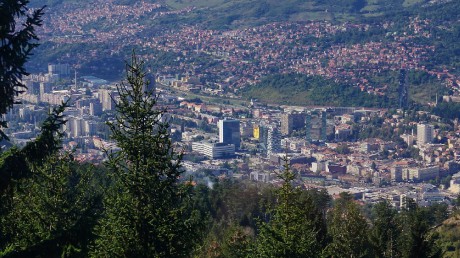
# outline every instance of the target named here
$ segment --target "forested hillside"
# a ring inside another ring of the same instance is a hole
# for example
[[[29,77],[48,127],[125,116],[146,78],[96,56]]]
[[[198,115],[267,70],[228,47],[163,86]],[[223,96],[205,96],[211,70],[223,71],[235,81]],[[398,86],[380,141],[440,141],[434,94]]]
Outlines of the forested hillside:
[[[411,75],[407,80],[409,87],[409,98],[418,103],[425,105],[448,91],[446,85],[455,85],[460,72],[456,68],[460,62],[459,23],[460,3],[456,1],[404,1],[400,0],[384,1],[295,1],[197,1],[130,1],[94,2],[61,0],[63,1],[35,1],[34,6],[49,5],[45,10],[44,25],[38,34],[43,41],[26,67],[32,72],[44,72],[44,64],[55,62],[68,63],[80,73],[112,80],[120,79],[126,59],[134,47],[160,74],[183,74],[193,71],[206,87],[214,88],[223,83],[226,91],[241,93],[264,100],[263,94],[272,96],[271,103],[284,103],[288,102],[318,104],[322,103],[311,99],[312,89],[308,94],[296,88],[297,95],[282,96],[269,87],[259,92],[244,88],[249,84],[259,89],[276,74],[299,74],[299,81],[306,75],[321,76],[329,87],[320,91],[344,91],[346,96],[363,96],[358,100],[351,101],[347,98],[324,102],[333,105],[362,105],[376,107],[394,107],[397,100],[398,72],[401,67],[408,69],[408,74],[420,74],[428,78],[421,82]],[[357,92],[358,87],[364,93],[368,92],[369,96]],[[100,5],[100,9],[93,9],[94,4]]]
[[[377,0],[368,1],[360,0],[345,0],[341,1],[321,0],[310,0],[306,1],[294,0],[285,1],[263,0],[255,0],[233,1],[214,0],[210,1],[194,0],[187,1],[181,0],[164,0],[160,1],[148,0],[149,3],[156,3],[164,5],[170,10],[178,10],[192,7],[197,9],[185,16],[180,17],[176,22],[194,23],[202,24],[211,28],[236,28],[241,26],[258,25],[269,22],[290,21],[315,20],[322,20],[353,21],[377,17],[393,17],[395,14],[400,15],[422,15],[435,16],[432,10],[438,13],[438,8],[448,12],[453,8],[447,8],[442,5],[451,5],[454,1],[439,1],[417,0],[389,0],[391,1]],[[95,4],[94,1],[54,0],[38,0],[33,2],[31,6],[36,7],[46,5],[52,8],[59,8],[62,4],[80,5]],[[113,0],[110,4],[132,6],[139,2],[134,0]]]

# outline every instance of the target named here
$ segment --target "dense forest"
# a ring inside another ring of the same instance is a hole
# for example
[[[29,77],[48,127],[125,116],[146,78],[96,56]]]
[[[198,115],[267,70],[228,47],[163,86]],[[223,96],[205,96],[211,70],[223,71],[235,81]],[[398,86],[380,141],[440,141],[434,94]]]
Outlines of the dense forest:
[[[242,95],[247,99],[256,98],[263,102],[275,104],[314,105],[349,106],[381,107],[386,108],[398,108],[398,72],[387,71],[372,76],[369,80],[371,83],[379,85],[389,85],[385,95],[379,95],[371,94],[349,84],[337,82],[331,79],[326,79],[320,76],[312,76],[300,74],[274,74],[263,77],[260,82],[253,85],[249,85],[242,90]],[[433,76],[425,72],[415,71],[409,71],[407,77],[407,82],[409,85],[409,102],[415,104],[425,104],[428,102],[435,102],[436,93],[439,96],[448,95],[448,89],[438,80]],[[444,109],[442,104],[435,112],[444,117],[448,118],[439,108]],[[451,104],[448,108],[455,108]]]

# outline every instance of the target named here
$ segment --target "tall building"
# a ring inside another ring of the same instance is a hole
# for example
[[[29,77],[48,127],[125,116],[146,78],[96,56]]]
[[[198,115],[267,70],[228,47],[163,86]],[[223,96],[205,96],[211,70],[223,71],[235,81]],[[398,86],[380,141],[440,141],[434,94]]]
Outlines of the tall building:
[[[234,144],[236,149],[240,149],[240,121],[235,119],[232,119],[226,118],[223,120],[219,120],[218,127],[219,125],[219,141],[222,143],[230,144]]]
[[[281,152],[281,136],[277,127],[275,126],[270,126],[268,127],[267,144],[267,155],[268,157],[272,154]]]
[[[110,110],[114,109],[115,107],[114,96],[115,92],[111,90],[107,89],[99,89],[98,93],[99,99],[100,103],[101,101],[103,111]]]
[[[28,80],[23,83],[26,85],[27,89],[27,93],[33,95],[39,95],[40,93],[40,84],[41,83],[29,80]]]
[[[265,155],[267,154],[268,138],[268,127],[267,127],[263,125],[258,125],[255,130],[255,138],[258,139],[260,148],[261,148],[261,152]]]
[[[82,123],[82,130],[84,134],[84,135],[88,136],[92,136],[96,135],[98,123],[94,121],[88,121],[84,120]]]
[[[396,166],[392,168],[391,168],[390,172],[391,178],[392,181],[397,182],[401,182],[402,180],[403,172],[403,168],[400,166]]]
[[[94,102],[90,102],[89,107],[89,114],[93,116],[98,116],[102,114],[102,110],[103,110],[102,104],[98,101],[92,101]]]
[[[324,142],[327,140],[327,115],[326,111],[323,110],[321,113],[321,131],[320,140]]]
[[[311,143],[312,141],[311,131],[312,127],[312,120],[311,122],[312,117],[311,112],[307,112],[305,121],[306,131],[306,139],[307,143]]]
[[[69,129],[70,137],[74,137],[73,138],[79,137],[83,135],[83,126],[84,120],[78,117],[73,117],[69,119]]]
[[[304,127],[305,123],[305,114],[303,113],[283,113],[281,116],[281,134],[283,135],[287,135],[291,134],[293,130],[296,130],[301,128]]]
[[[292,131],[292,117],[290,113],[285,113],[281,114],[281,134],[284,135],[289,135]]]
[[[425,124],[418,124],[417,127],[417,145],[420,146],[430,143],[432,143],[432,141],[434,137],[434,127],[433,125]]]
[[[48,74],[57,74],[61,76],[69,76],[70,74],[70,65],[68,64],[48,64]]]
[[[39,91],[41,98],[46,93],[51,93],[52,89],[52,87],[50,83],[45,82],[41,82],[39,85]]]
[[[305,137],[307,142],[318,141],[326,142],[327,138],[328,131],[327,120],[327,112],[323,110],[321,111],[315,110],[313,111],[308,111],[305,116],[305,120],[304,125],[305,125],[306,133]]]
[[[253,137],[256,139],[260,139],[260,126],[258,125],[254,125],[253,130]]]
[[[438,166],[433,166],[431,167],[415,167],[411,168],[403,169],[402,174],[402,180],[405,181],[421,181],[433,179],[439,177],[439,173],[440,169]]]

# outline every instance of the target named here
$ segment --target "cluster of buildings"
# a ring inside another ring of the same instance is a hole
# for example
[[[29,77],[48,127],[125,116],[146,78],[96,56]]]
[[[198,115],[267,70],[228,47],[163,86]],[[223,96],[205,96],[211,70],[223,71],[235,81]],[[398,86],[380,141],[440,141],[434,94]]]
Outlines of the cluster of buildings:
[[[370,82],[369,78],[382,71],[387,70],[397,71],[402,67],[413,70],[426,72],[441,79],[455,87],[460,80],[451,72],[444,70],[428,70],[422,63],[435,51],[433,46],[426,46],[416,45],[410,41],[414,38],[395,35],[393,42],[370,42],[362,44],[346,45],[336,44],[326,51],[314,42],[303,43],[302,39],[309,37],[321,38],[349,30],[366,30],[367,26],[356,24],[333,25],[325,20],[305,23],[274,23],[255,28],[224,31],[203,30],[196,27],[188,27],[174,33],[168,33],[143,43],[144,47],[177,53],[179,62],[174,66],[163,70],[162,75],[181,73],[191,73],[200,80],[212,85],[217,84],[220,90],[226,90],[232,92],[251,84],[259,82],[262,77],[276,71],[280,73],[297,73],[323,76],[329,78],[346,82],[372,94],[385,95],[389,85],[377,85]],[[192,65],[194,59],[202,55],[209,55],[219,61],[219,65],[204,68]],[[205,85],[202,91],[212,91]],[[196,91],[196,84],[188,86]],[[423,37],[414,31],[416,37]],[[207,76],[211,74],[216,81]]]
[[[375,200],[376,196],[384,197],[388,192],[384,186],[403,184],[417,185],[424,182],[437,180],[460,171],[460,127],[446,134],[439,129],[437,119],[421,112],[420,116],[426,118],[426,122],[406,122],[406,114],[402,111],[388,115],[389,110],[340,107],[327,108],[323,107],[264,106],[254,101],[247,107],[238,107],[220,102],[213,103],[195,99],[189,100],[174,94],[170,86],[149,84],[159,93],[158,106],[168,111],[167,120],[170,124],[171,135],[176,135],[175,141],[186,150],[185,155],[196,157],[187,161],[185,167],[190,174],[194,171],[210,171],[222,177],[237,177],[243,180],[250,180],[278,184],[276,173],[287,161],[298,176],[299,183],[307,187],[341,188],[356,187],[369,190],[359,192],[368,200]],[[65,146],[76,150],[76,158],[81,161],[100,162],[104,159],[104,150],[117,148],[110,139],[110,132],[105,123],[113,118],[117,98],[116,87],[94,77],[81,76],[76,80],[68,64],[50,65],[48,74],[32,75],[24,79],[24,83],[32,86],[22,96],[24,103],[7,114],[8,121],[20,121],[11,133],[13,140],[20,144],[34,137],[39,131],[39,124],[45,116],[50,105],[57,104],[47,99],[46,94],[57,96],[63,100],[70,99],[71,106],[66,110],[67,122],[63,129],[66,137],[64,141]],[[393,141],[374,138],[358,140],[355,126],[365,127],[375,119],[383,121],[380,126],[396,131],[404,126],[412,128],[412,133],[401,134],[400,139],[414,149],[417,157],[403,155],[405,149]],[[446,197],[459,190],[457,177],[452,177],[451,188],[441,189],[438,195]],[[438,139],[447,134],[447,142],[441,144]],[[233,164],[230,169],[225,163]],[[68,81],[61,85],[61,80]]]
[[[184,26],[177,29],[156,29],[150,32],[148,26],[141,21],[147,17],[154,19],[161,16],[182,15],[192,12],[194,8],[186,8],[179,10],[170,10],[164,5],[142,1],[131,7],[98,1],[99,8],[82,5],[64,5],[57,9],[49,9],[41,31],[41,40],[63,43],[95,43],[101,45],[110,45],[110,51],[88,52],[79,52],[72,56],[62,57],[63,62],[75,62],[100,59],[101,55],[117,55],[127,46],[138,46],[142,49],[150,49],[170,53],[172,59],[161,70],[158,75],[173,86],[181,89],[210,94],[225,94],[230,97],[247,85],[258,83],[266,75],[277,73],[297,73],[321,76],[352,85],[372,94],[385,95],[389,85],[373,83],[370,78],[384,71],[397,71],[402,67],[412,70],[425,72],[443,81],[447,86],[457,89],[460,84],[460,78],[445,68],[427,67],[423,65],[436,50],[432,45],[415,44],[415,38],[432,38],[430,27],[435,26],[429,20],[411,17],[407,28],[402,32],[395,32],[401,28],[393,28],[394,24],[386,22],[379,24],[368,24],[350,23],[334,24],[327,21],[279,22],[255,27],[223,31],[202,29],[198,26]],[[374,29],[386,30],[386,42],[376,41],[347,45],[336,42],[326,49],[317,42],[324,38],[352,31],[366,31]],[[156,61],[156,57],[147,51],[141,56],[148,61]],[[188,74],[189,81],[174,78],[174,74]],[[203,59],[212,60],[212,65],[200,64]],[[104,30],[95,29],[103,26],[93,26],[99,23],[107,24]]]
[[[14,141],[20,145],[34,138],[40,131],[40,125],[47,115],[52,107],[67,102],[69,106],[64,112],[67,122],[62,128],[65,138],[64,142],[70,147],[82,149],[88,155],[81,160],[102,160],[104,147],[98,143],[102,140],[109,140],[109,130],[106,123],[114,109],[118,96],[116,85],[110,85],[107,81],[91,76],[82,76],[77,78],[74,68],[67,64],[49,64],[47,74],[33,74],[23,77],[22,82],[28,89],[18,97],[24,103],[16,106],[5,116],[10,123],[15,125],[10,130]]]
[[[211,125],[216,126],[218,130],[206,133],[195,131],[191,134],[204,136],[198,141],[194,141],[192,136],[181,141],[186,145],[188,140],[191,146],[190,153],[195,153],[206,157],[204,163],[213,162],[220,165],[224,162],[237,163],[233,175],[241,179],[278,184],[277,173],[287,161],[298,175],[299,183],[307,187],[324,187],[331,191],[351,191],[367,202],[375,202],[382,199],[389,199],[396,206],[403,205],[400,198],[412,187],[418,188],[410,196],[424,205],[436,202],[448,202],[458,191],[459,178],[453,177],[450,188],[425,187],[423,182],[436,182],[460,170],[460,156],[451,155],[456,152],[456,146],[460,146],[459,138],[451,138],[445,143],[439,143],[443,133],[437,126],[436,116],[423,122],[404,123],[405,112],[401,111],[391,115],[384,109],[298,107],[284,106],[278,109],[256,106],[249,109],[252,115],[248,117],[212,119],[208,120]],[[383,121],[382,127],[388,127],[393,131],[410,124],[412,133],[399,135],[400,140],[406,142],[406,147],[401,147],[401,143],[377,138],[358,140],[352,125],[365,125],[378,118]],[[207,110],[201,102],[199,110],[190,106],[189,112],[205,115]],[[409,149],[413,150],[414,157],[407,154]],[[213,104],[208,104],[211,111]],[[419,113],[425,117],[426,113]]]
[[[90,6],[75,4],[66,4],[62,5],[57,8],[49,7],[44,18],[43,26],[40,29],[40,33],[48,40],[58,43],[96,43],[107,42],[111,40],[119,40],[126,37],[131,37],[144,30],[147,27],[139,22],[147,16],[151,19],[167,15],[172,15],[189,12],[191,8],[175,11],[168,11],[163,5],[146,1],[141,1],[137,2],[132,6],[117,4],[110,2],[98,0]],[[110,25],[110,29],[102,30],[92,25],[96,23],[103,23]],[[95,4],[99,8],[94,8]]]

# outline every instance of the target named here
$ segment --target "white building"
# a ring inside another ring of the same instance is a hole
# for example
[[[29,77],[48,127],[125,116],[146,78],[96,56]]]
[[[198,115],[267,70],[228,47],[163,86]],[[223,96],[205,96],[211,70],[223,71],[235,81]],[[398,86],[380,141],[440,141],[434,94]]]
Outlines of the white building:
[[[460,172],[458,173],[457,173],[452,176],[452,180],[450,182],[450,186],[448,190],[453,193],[455,194],[459,194],[460,192]]]
[[[57,74],[62,76],[66,76],[70,75],[70,65],[68,64],[48,64],[48,74]]]
[[[433,125],[425,124],[418,124],[417,127],[417,144],[418,146],[422,146],[429,143],[432,143],[434,136],[434,127]]]
[[[261,172],[254,171],[250,173],[250,180],[255,181],[264,182],[268,182],[273,179],[277,178],[275,173]]]
[[[235,145],[231,144],[221,143],[213,143],[199,142],[195,142],[193,143],[192,144],[192,150],[213,159],[220,158],[230,157],[234,155],[235,153]]]
[[[83,136],[83,124],[84,120],[76,117],[74,118],[69,119],[70,132],[70,136],[73,137],[78,137]]]
[[[88,121],[84,120],[82,124],[83,128],[82,128],[85,135],[88,136],[92,136],[96,135],[98,123],[94,121]]]
[[[433,167],[428,167],[422,168],[418,167],[403,169],[402,172],[402,180],[407,181],[422,181],[427,180],[434,179],[439,176],[440,168],[437,166],[431,166]]]
[[[318,172],[325,171],[327,166],[325,162],[320,161],[318,162],[312,162],[312,166],[311,170],[314,172]]]
[[[115,103],[114,99],[116,99],[117,95],[116,97],[117,93],[115,91],[108,89],[99,89],[98,93],[99,99],[100,103],[101,101],[103,111],[115,109]]]

